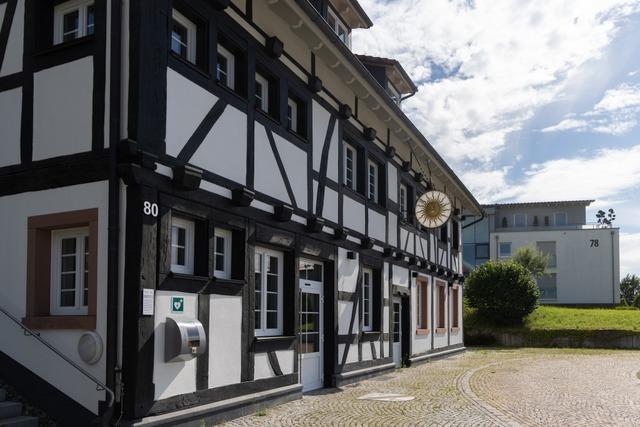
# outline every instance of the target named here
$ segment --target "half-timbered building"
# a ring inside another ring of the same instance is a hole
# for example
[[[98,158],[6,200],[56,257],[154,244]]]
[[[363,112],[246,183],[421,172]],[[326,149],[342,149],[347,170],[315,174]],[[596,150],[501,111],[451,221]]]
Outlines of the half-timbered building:
[[[62,423],[79,424],[99,416],[144,425],[172,424],[194,420],[216,421],[301,396],[304,391],[342,385],[403,365],[463,350],[460,215],[463,209],[478,214],[481,206],[402,111],[400,102],[418,90],[397,60],[352,54],[351,30],[373,25],[356,0],[0,0],[0,215],[3,239],[0,249],[0,269],[5,273],[0,288],[0,374]],[[416,220],[414,207],[419,196],[432,189],[446,194],[453,205],[451,218],[439,229],[427,229]]]

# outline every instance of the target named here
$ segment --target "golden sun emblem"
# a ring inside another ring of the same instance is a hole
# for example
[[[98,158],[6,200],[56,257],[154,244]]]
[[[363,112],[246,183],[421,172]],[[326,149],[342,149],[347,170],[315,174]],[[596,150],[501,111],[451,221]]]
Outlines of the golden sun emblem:
[[[439,191],[430,191],[423,194],[418,200],[415,211],[417,220],[426,228],[437,228],[446,223],[450,216],[452,208],[450,200],[447,195]]]

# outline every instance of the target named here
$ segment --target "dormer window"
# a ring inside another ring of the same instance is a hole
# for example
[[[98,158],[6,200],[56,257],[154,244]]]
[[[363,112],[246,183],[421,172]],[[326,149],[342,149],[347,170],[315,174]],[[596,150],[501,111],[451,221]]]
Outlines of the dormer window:
[[[387,90],[390,96],[394,102],[395,104],[400,105],[401,101],[401,96],[399,92],[393,85],[389,83],[388,86]]]
[[[338,36],[343,43],[349,47],[351,47],[351,43],[350,36],[348,28],[338,17],[332,10],[330,7],[327,12],[327,17],[326,21],[332,29]]]

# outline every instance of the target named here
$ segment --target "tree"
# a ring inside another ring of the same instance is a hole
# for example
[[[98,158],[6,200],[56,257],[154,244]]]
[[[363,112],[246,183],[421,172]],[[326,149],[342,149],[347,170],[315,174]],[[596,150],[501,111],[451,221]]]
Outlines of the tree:
[[[635,298],[632,305],[637,308],[640,308],[640,292]]]
[[[477,309],[480,315],[499,324],[520,324],[527,315],[533,312],[537,308],[540,292],[531,273],[520,264],[510,261],[504,262],[490,261],[473,270],[465,281],[465,291],[469,306]]]
[[[621,300],[626,301],[627,305],[633,305],[636,298],[640,293],[640,277],[634,274],[628,274],[620,281],[620,292]]]
[[[600,210],[596,213],[597,223],[602,226],[605,227],[611,227],[613,222],[616,218],[616,216],[614,210],[610,208],[607,212]]]
[[[528,246],[517,249],[517,250],[512,258],[512,261],[521,265],[529,271],[534,278],[539,278],[545,274],[549,259],[549,255],[534,247]]]

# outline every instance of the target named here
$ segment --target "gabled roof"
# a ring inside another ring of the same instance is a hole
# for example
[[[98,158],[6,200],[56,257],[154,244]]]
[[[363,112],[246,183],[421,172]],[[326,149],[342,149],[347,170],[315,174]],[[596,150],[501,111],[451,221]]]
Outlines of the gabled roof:
[[[402,95],[407,94],[413,94],[417,92],[418,88],[411,79],[406,71],[398,61],[394,59],[357,54],[356,53],[357,58],[365,65],[371,65],[385,68],[386,75],[389,80]]]
[[[336,9],[340,16],[350,28],[369,28],[373,26],[373,23],[357,0],[330,0],[332,6]]]

